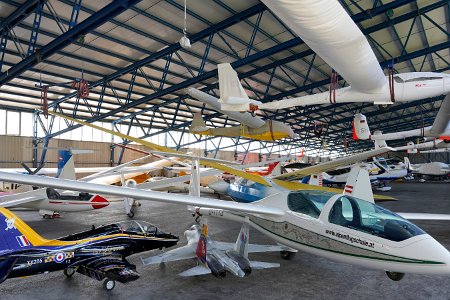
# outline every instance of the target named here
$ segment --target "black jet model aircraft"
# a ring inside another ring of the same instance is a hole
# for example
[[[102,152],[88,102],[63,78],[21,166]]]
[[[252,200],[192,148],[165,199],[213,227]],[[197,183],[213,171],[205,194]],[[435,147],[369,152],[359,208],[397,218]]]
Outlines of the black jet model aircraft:
[[[136,266],[129,263],[125,258],[130,255],[154,249],[174,246],[178,241],[178,237],[171,234],[164,233],[152,224],[142,221],[126,221],[102,226],[54,240],[50,240],[43,238],[12,212],[4,208],[0,208],[0,283],[9,278],[28,276],[48,272],[64,270],[64,274],[69,277],[77,272],[100,281],[105,279],[103,285],[106,290],[112,290],[115,286],[115,281],[123,283],[139,279],[139,274],[136,270]]]

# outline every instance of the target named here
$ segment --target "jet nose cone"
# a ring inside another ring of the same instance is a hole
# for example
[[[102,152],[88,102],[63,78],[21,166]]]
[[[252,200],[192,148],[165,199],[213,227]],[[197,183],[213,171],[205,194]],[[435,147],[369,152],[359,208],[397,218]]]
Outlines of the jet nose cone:
[[[90,201],[92,205],[93,209],[100,209],[105,207],[109,205],[109,201],[106,199],[98,195],[95,195],[91,201]]]

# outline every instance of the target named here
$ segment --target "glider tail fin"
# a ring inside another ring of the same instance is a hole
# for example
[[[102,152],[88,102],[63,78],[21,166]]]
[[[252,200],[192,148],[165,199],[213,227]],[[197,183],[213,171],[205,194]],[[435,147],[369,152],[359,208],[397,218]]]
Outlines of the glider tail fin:
[[[241,109],[236,109],[236,106],[242,105],[246,108],[242,110],[247,111],[250,100],[243,87],[240,82],[239,78],[236,72],[229,63],[218,64],[218,69],[219,85],[220,95],[221,109],[235,111]]]
[[[267,175],[271,175],[269,174],[275,175],[279,175],[281,174],[281,170],[280,168],[281,166],[279,161],[269,164],[268,168],[267,169]],[[280,174],[275,174],[278,173]]]
[[[190,133],[195,133],[207,131],[209,129],[206,125],[202,117],[200,112],[198,112],[194,114],[194,119],[193,117],[192,123],[189,130]]]
[[[366,118],[363,114],[357,114],[354,116],[353,125],[353,139],[356,140],[366,140],[370,139],[371,134],[370,131]]]
[[[75,172],[74,159],[71,150],[61,150],[59,151],[58,162],[58,170],[56,176],[58,178],[76,180]]]
[[[42,237],[38,234],[29,226],[17,216],[6,208],[0,208],[0,253],[4,251],[7,252],[13,250],[24,250],[31,247],[45,243],[47,240]]]
[[[367,170],[359,165],[352,166],[352,168],[348,177],[343,193],[344,195],[348,195],[374,203],[374,198],[371,185],[369,174]]]
[[[234,248],[234,250],[244,257],[248,257],[249,234],[249,224],[245,222],[244,222],[242,226],[236,241]]]
[[[383,139],[375,139],[375,149],[377,149],[387,147],[387,144],[385,140]],[[383,133],[380,131],[375,131],[373,135],[374,136],[380,135]]]

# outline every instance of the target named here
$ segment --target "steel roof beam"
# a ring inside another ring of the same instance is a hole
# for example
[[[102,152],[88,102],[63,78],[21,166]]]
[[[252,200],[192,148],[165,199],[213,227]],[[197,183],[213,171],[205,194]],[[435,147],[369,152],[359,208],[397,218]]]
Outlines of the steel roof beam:
[[[19,7],[11,14],[3,20],[0,24],[0,35],[2,34],[4,30],[9,30],[9,29],[14,27],[24,19],[30,14],[35,11],[36,7],[37,7],[40,0],[28,0]]]
[[[116,0],[103,8],[96,13],[50,42],[46,46],[42,47],[39,51],[34,53],[0,75],[0,87],[4,84],[41,61],[44,60],[61,49],[72,43],[79,35],[85,34],[107,22],[109,20],[120,14],[132,6],[140,2],[142,0]]]

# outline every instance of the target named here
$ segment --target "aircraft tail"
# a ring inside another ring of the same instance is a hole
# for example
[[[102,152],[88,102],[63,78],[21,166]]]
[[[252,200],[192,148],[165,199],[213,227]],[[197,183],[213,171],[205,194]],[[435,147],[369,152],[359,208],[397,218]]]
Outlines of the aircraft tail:
[[[59,150],[58,163],[58,170],[56,176],[58,178],[76,180],[75,171],[74,161],[73,156],[71,150]]]
[[[415,148],[415,143],[411,141],[407,143],[407,153],[410,154],[416,154],[418,151],[416,147]]]
[[[411,170],[411,165],[410,161],[408,157],[404,157],[404,161],[407,171],[410,172]]]
[[[432,134],[440,136],[444,131],[446,131],[448,125],[450,121],[450,94],[447,94],[443,101],[434,121],[431,130],[430,130]]]
[[[384,148],[384,147],[388,147],[386,141],[381,139],[375,139],[375,149]],[[383,133],[380,131],[375,131],[373,135],[374,136],[380,135]]]
[[[241,84],[237,74],[229,63],[218,64],[219,89],[220,91],[220,96],[221,108],[224,110],[236,110],[236,108],[230,109],[226,107],[244,105],[248,108],[248,104],[250,100],[244,89]]]
[[[189,130],[190,133],[194,133],[207,131],[209,129],[206,125],[204,121],[200,112],[198,112],[194,114],[194,119],[193,117],[192,123]]]
[[[371,134],[370,131],[366,118],[363,114],[357,114],[354,116],[353,125],[353,140],[366,140],[370,139]]]
[[[320,174],[313,174],[310,176],[308,184],[318,186],[323,186],[323,173],[318,173]]]
[[[272,175],[276,176],[277,175],[281,175],[281,165],[279,161],[276,162],[268,164],[267,175]]]
[[[6,253],[15,250],[22,250],[45,243],[47,240],[42,237],[17,216],[6,208],[0,208],[0,253],[4,252]]]
[[[193,159],[192,161],[191,174],[191,178],[189,188],[189,195],[192,196],[200,197],[200,172],[199,159]]]
[[[203,224],[202,231],[197,246],[196,251],[195,253],[197,257],[202,263],[206,263],[207,245],[206,246],[207,233],[208,229],[206,224]]]
[[[244,222],[242,226],[236,241],[234,248],[234,250],[244,257],[246,258],[248,257],[249,237],[249,224],[245,222]]]
[[[374,203],[374,198],[371,185],[369,174],[367,170],[359,165],[352,166],[352,168],[348,177],[346,184],[344,188],[343,194],[352,196]]]

